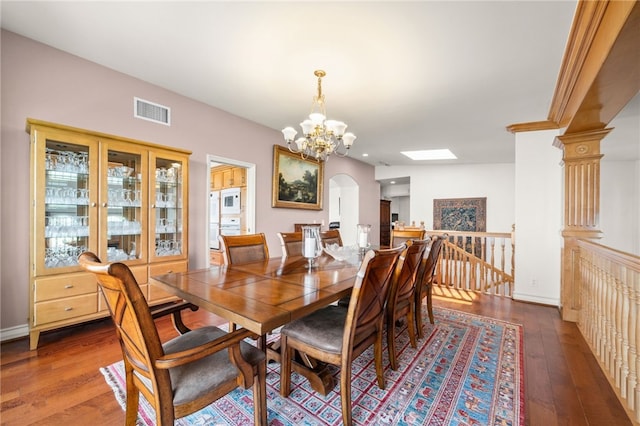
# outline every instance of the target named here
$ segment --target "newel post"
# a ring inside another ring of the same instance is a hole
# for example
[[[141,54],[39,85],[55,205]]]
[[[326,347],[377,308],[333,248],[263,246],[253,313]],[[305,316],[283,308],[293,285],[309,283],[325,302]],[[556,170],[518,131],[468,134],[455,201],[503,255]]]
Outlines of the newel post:
[[[580,288],[579,249],[577,243],[578,239],[598,239],[603,236],[599,226],[600,198],[600,163],[602,156],[600,152],[600,142],[609,133],[611,129],[596,130],[557,136],[553,145],[563,150],[564,184],[564,226],[562,232],[564,242],[562,252],[561,291],[561,302],[562,316],[564,320],[577,322],[580,309]]]

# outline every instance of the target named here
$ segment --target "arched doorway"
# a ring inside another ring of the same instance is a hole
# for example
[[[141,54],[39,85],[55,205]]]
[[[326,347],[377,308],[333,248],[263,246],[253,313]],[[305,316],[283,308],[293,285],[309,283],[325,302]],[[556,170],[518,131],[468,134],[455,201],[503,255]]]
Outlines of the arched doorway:
[[[329,181],[329,222],[340,222],[340,231],[344,246],[356,244],[356,230],[359,218],[359,187],[356,181],[350,176],[346,174],[338,174],[331,177]]]

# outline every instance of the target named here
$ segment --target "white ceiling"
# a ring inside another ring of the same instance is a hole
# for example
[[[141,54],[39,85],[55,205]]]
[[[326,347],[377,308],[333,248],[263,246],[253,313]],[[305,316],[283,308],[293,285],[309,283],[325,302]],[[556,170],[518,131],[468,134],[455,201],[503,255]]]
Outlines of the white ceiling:
[[[327,71],[323,84],[329,118],[344,120],[358,137],[350,155],[372,164],[411,165],[426,163],[412,161],[400,154],[402,150],[450,148],[459,158],[456,163],[514,162],[514,136],[504,129],[508,124],[546,120],[576,5],[575,1],[418,1],[295,2],[273,1],[244,2],[218,1],[175,2],[157,1],[123,2],[1,1],[1,24],[6,29],[278,130],[288,125],[296,126],[307,115],[316,87],[315,69]],[[627,159],[640,156],[639,96],[616,120],[623,124],[609,136],[602,149],[612,158]],[[630,140],[634,143],[613,143],[614,139]]]

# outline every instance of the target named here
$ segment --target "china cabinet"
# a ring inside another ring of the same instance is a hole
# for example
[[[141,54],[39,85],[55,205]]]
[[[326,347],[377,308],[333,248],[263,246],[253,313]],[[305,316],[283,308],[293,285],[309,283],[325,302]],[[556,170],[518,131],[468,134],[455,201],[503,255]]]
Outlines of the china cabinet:
[[[30,257],[31,267],[30,298],[30,349],[36,349],[41,332],[108,316],[107,307],[99,292],[93,275],[84,272],[77,262],[78,255],[86,250],[94,252],[104,261],[128,263],[150,305],[173,301],[174,297],[151,286],[149,276],[187,270],[188,161],[191,152],[36,120],[27,119],[27,128],[31,142],[31,221],[32,225]]]

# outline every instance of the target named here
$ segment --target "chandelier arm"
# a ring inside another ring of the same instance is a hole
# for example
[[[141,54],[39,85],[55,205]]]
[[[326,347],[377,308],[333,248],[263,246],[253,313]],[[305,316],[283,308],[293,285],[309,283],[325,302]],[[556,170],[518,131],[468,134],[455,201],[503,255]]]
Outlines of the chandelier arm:
[[[348,156],[349,152],[349,149],[347,148],[345,148],[345,152],[344,153],[340,153],[337,149],[333,152],[334,154],[340,157],[344,157]]]

